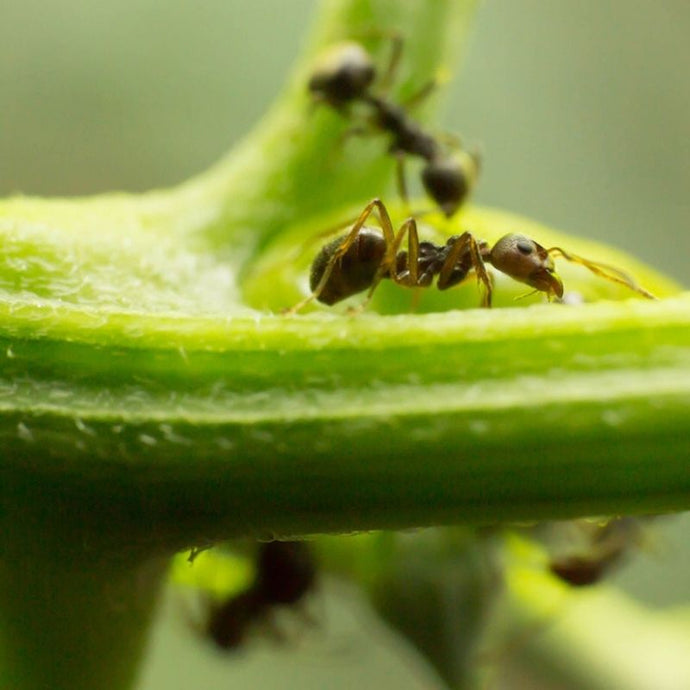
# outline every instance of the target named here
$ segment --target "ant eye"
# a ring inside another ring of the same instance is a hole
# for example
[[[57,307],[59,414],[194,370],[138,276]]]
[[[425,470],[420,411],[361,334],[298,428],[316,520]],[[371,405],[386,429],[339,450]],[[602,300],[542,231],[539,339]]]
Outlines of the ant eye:
[[[517,249],[524,255],[529,255],[533,253],[534,248],[533,244],[526,240],[519,240],[516,244]]]

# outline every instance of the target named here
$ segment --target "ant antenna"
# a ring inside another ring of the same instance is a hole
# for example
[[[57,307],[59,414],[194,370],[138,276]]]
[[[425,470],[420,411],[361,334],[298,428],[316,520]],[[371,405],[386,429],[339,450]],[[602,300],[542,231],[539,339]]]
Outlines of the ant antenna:
[[[559,247],[553,247],[547,250],[548,254],[558,255],[570,262],[584,266],[594,274],[607,280],[624,286],[648,299],[655,300],[658,298],[647,290],[639,285],[630,275],[619,269],[611,265],[592,261],[581,256],[566,251]]]

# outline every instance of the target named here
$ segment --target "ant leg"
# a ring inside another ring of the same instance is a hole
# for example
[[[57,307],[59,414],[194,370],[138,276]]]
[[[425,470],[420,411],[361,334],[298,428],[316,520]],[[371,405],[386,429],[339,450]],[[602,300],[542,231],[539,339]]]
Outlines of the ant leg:
[[[369,137],[373,136],[377,133],[370,127],[365,124],[354,124],[339,134],[335,144],[334,144],[325,160],[325,165],[330,169],[336,167],[337,159],[337,154],[341,154],[347,143],[351,138],[360,137]]]
[[[285,315],[293,315],[299,311],[308,304],[318,298],[328,282],[337,262],[345,255],[356,239],[369,216],[376,210],[381,224],[387,246],[394,241],[394,234],[390,217],[384,204],[377,198],[370,201],[355,221],[352,227],[338,248],[330,257],[319,282],[310,295],[291,308],[285,311]]]
[[[404,42],[403,38],[399,33],[395,32],[390,36],[391,44],[391,52],[387,67],[379,81],[380,90],[385,96],[395,81],[395,77],[400,64],[400,60],[402,55]]]
[[[416,220],[412,218],[408,218],[398,231],[392,244],[388,247],[386,255],[379,270],[382,278],[387,272],[395,283],[407,287],[417,287],[419,280],[419,241]],[[408,238],[407,245],[407,267],[400,273],[397,269],[397,256],[406,234]]]
[[[342,147],[350,137],[356,137],[373,136],[374,132],[369,128],[364,125],[356,125],[351,127],[350,127],[340,135],[337,142],[337,146]]]
[[[484,286],[484,291],[482,295],[482,301],[481,306],[487,308],[491,308],[492,304],[493,281],[487,270],[476,239],[470,235],[470,245],[472,262],[476,273],[478,282]]]
[[[419,283],[419,241],[416,220],[411,218],[406,221],[405,225],[409,225],[408,234],[408,266],[409,280],[412,286],[417,287]]]
[[[380,199],[374,198],[367,206],[360,216],[361,222],[360,228],[371,213],[374,208],[377,212],[387,247],[390,247],[395,241],[395,235],[392,222],[390,216],[386,207]]]
[[[394,33],[390,36],[392,45],[391,52],[388,65],[379,81],[379,90],[383,96],[387,96],[394,82],[400,63],[403,51],[404,43],[403,37],[399,33]],[[414,107],[425,100],[439,85],[438,79],[431,79],[420,87],[417,91],[401,101],[400,105],[406,108]]]
[[[475,144],[470,147],[466,147],[463,138],[455,132],[444,131],[437,134],[437,140],[450,150],[456,152],[463,152],[475,161],[479,168],[483,157],[483,153],[481,145]]]
[[[437,139],[443,143],[444,145],[452,150],[458,151],[459,150],[464,150],[463,140],[462,137],[455,133],[446,131],[443,131],[437,135]]]
[[[432,79],[422,85],[419,89],[408,96],[400,102],[400,105],[406,109],[415,108],[425,100],[438,88],[439,84],[438,79]]]
[[[607,264],[594,262],[578,255],[572,254],[559,247],[554,247],[547,250],[548,254],[558,255],[571,262],[584,266],[593,273],[611,282],[623,285],[633,291],[649,299],[657,299],[654,295],[639,285],[633,278],[623,271],[613,266]]]
[[[404,154],[400,153],[395,153],[396,163],[396,184],[398,188],[398,192],[400,197],[408,212],[409,212],[409,198],[404,167]]]
[[[407,283],[399,280],[395,269],[397,256],[405,234],[409,233],[414,235],[418,248],[418,239],[416,221],[410,217],[395,234],[392,222],[385,206],[379,201],[377,208],[386,246],[386,252],[375,274],[365,300],[356,308],[352,310],[353,314],[360,312],[367,306],[379,284],[386,274],[390,275],[393,280],[399,284],[407,285]],[[415,277],[418,251],[415,247]]]
[[[492,299],[492,281],[481,255],[478,242],[470,232],[464,232],[457,240],[450,250],[440,270],[437,284],[440,290],[447,286],[453,270],[461,257],[469,256],[472,266],[476,273],[478,282],[484,287],[481,304],[482,307],[490,308]]]
[[[469,232],[465,232],[459,236],[453,245],[445,259],[439,272],[437,282],[439,289],[445,289],[448,284],[450,276],[455,265],[458,261],[461,255],[465,254],[469,247],[469,243],[472,236]]]
[[[391,262],[394,270],[389,270],[389,274],[394,282],[403,286],[413,288],[414,292],[411,310],[416,310],[419,302],[419,288],[421,287],[419,271],[419,241],[417,223],[415,217],[410,217],[403,225],[400,229],[396,238],[396,244],[393,251],[391,251]],[[400,273],[397,269],[397,255],[405,233],[408,235],[407,246],[407,265]]]

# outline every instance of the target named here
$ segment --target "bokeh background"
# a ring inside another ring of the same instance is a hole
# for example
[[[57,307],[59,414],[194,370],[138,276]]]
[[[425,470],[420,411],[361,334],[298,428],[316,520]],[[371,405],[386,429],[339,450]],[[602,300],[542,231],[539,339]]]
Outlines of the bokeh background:
[[[687,259],[690,249],[690,83],[690,4],[685,0],[579,0],[486,0],[481,8],[460,78],[447,87],[443,125],[483,148],[485,164],[477,201],[523,213],[563,230],[610,242],[635,254],[687,284]],[[117,0],[3,0],[0,9],[0,194],[74,195],[118,189],[135,191],[174,184],[206,168],[243,135],[262,114],[282,84],[314,11],[316,0]],[[191,646],[177,607],[170,604],[166,622],[159,627],[141,689],[204,687],[286,687],[292,677],[300,687],[430,687],[401,662],[395,642],[385,637],[378,653],[360,635],[383,635],[365,612],[334,614],[346,631],[324,657],[307,651],[306,664],[287,654],[280,663],[271,656],[272,679],[267,675],[265,655],[230,665],[215,658],[203,659],[203,648]],[[690,595],[690,555],[684,546],[687,518],[660,532],[660,548],[620,574],[619,583],[657,606],[687,600]]]

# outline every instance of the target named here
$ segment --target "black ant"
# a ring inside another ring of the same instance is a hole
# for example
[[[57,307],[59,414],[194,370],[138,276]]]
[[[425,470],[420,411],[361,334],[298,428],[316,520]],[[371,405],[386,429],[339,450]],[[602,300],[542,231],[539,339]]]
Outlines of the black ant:
[[[336,238],[322,247],[312,263],[310,277],[311,295],[287,312],[294,313],[313,300],[332,305],[351,296],[368,289],[367,304],[381,280],[389,279],[402,286],[410,288],[430,287],[435,279],[438,290],[445,290],[462,282],[473,269],[483,289],[482,306],[491,307],[493,285],[486,264],[546,295],[550,300],[562,298],[564,289],[562,281],[555,271],[553,256],[561,256],[567,260],[584,266],[597,275],[623,285],[652,300],[654,296],[621,271],[608,265],[596,263],[556,247],[547,249],[526,236],[515,234],[505,235],[491,247],[486,241],[476,239],[469,231],[449,237],[444,245],[419,240],[416,219],[408,218],[396,233],[385,205],[378,199],[373,199],[363,210],[348,233]],[[381,230],[365,226],[365,222],[375,210],[379,218]],[[407,251],[399,250],[407,234]]]
[[[447,217],[452,216],[462,204],[473,187],[479,171],[478,155],[460,149],[450,155],[435,137],[425,131],[407,114],[405,106],[422,99],[433,89],[433,83],[428,84],[402,105],[391,102],[384,96],[371,91],[377,77],[377,70],[370,54],[359,43],[347,42],[334,46],[324,57],[309,81],[308,88],[316,100],[322,101],[347,116],[349,106],[359,103],[371,110],[370,127],[390,135],[389,152],[397,159],[398,185],[403,201],[408,199],[403,167],[404,157],[410,155],[422,158],[425,162],[421,175],[423,187]],[[398,36],[394,42],[393,56],[381,82],[390,82],[401,53],[401,42]]]
[[[263,618],[267,618],[277,606],[296,606],[314,588],[316,579],[316,566],[311,549],[306,543],[295,541],[273,542],[260,544],[257,556],[256,573],[254,580],[248,588],[224,601],[210,605],[206,626],[206,634],[218,648],[228,651],[237,649],[242,646],[252,625]]]

